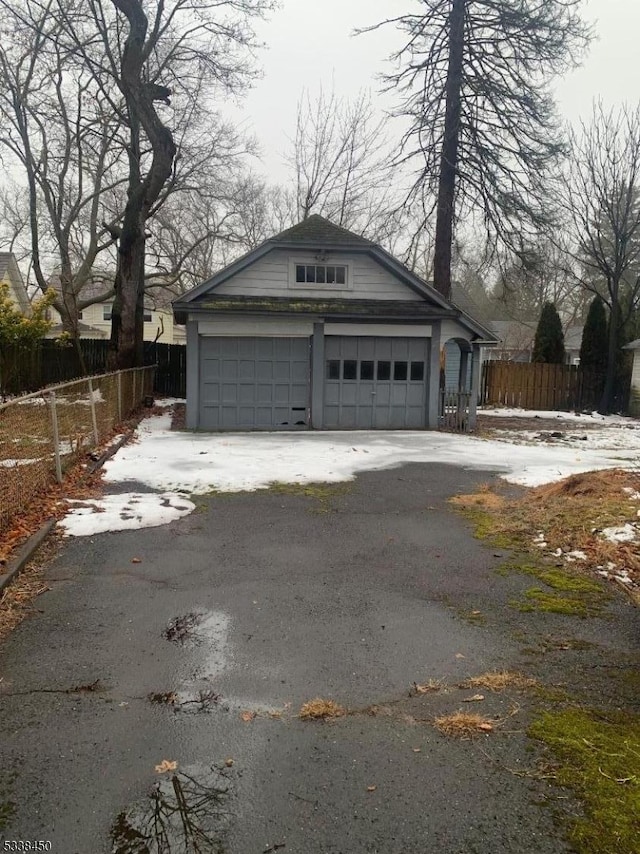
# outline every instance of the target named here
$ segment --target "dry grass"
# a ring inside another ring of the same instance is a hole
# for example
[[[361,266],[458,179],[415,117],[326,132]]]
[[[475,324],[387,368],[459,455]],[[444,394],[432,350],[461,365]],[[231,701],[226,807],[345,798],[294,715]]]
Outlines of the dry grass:
[[[489,510],[501,510],[505,503],[505,498],[491,491],[489,486],[482,484],[477,493],[469,494],[463,494],[455,496],[450,499],[450,503],[463,508],[477,508]]]
[[[322,720],[344,716],[346,713],[346,709],[333,701],[320,698],[316,698],[303,704],[297,716],[302,720]]]
[[[463,739],[469,739],[479,735],[486,734],[494,730],[494,725],[489,718],[479,714],[460,711],[454,713],[437,717],[434,721],[434,725],[440,732],[449,737]]]
[[[484,484],[476,494],[456,496],[450,501],[469,517],[475,526],[476,534],[493,542],[529,550],[539,555],[542,551],[533,545],[533,538],[541,532],[547,545],[544,550],[552,552],[560,548],[564,553],[579,550],[585,553],[587,560],[573,565],[591,569],[612,562],[619,568],[625,568],[640,584],[640,550],[635,542],[611,542],[603,538],[600,532],[605,527],[623,526],[627,522],[637,523],[640,502],[631,500],[629,491],[640,492],[640,476],[638,472],[610,469],[573,475],[561,481],[532,488],[520,499],[508,500],[498,493],[486,489]]]
[[[484,688],[493,692],[499,692],[509,688],[514,688],[520,690],[524,690],[538,686],[537,680],[517,672],[502,670],[504,671],[490,671],[468,679],[459,685],[460,688]]]

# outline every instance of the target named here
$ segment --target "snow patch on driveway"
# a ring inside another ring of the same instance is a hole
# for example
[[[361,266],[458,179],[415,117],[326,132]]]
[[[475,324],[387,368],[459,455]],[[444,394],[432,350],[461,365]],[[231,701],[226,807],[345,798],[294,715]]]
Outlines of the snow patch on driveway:
[[[89,536],[110,531],[132,530],[147,527],[154,527],[170,523],[193,511],[196,506],[183,496],[172,493],[122,493],[85,501],[73,501],[73,506],[66,517],[60,523],[66,536]]]
[[[583,443],[565,443],[561,446],[524,445],[432,431],[375,431],[271,433],[190,433],[170,430],[170,414],[146,418],[138,429],[138,442],[126,446],[105,465],[106,481],[121,483],[134,480],[157,490],[200,494],[215,490],[228,492],[258,489],[277,482],[292,483],[333,482],[351,480],[360,472],[395,468],[406,463],[446,463],[479,470],[497,471],[509,482],[532,486],[561,479],[575,473],[606,468],[636,466],[640,460],[640,431],[628,431],[630,442],[623,448],[611,448],[605,441],[600,448],[586,449]]]

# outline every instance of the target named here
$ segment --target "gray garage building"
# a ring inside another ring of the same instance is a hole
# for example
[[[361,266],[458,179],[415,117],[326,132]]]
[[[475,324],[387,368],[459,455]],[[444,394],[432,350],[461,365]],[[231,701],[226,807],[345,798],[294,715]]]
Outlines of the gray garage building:
[[[315,215],[268,240],[174,302],[175,320],[187,326],[187,427],[202,430],[365,429],[425,429],[438,427],[451,400],[467,426],[474,424],[480,364],[480,346],[494,340],[493,333],[459,307],[452,304],[378,245]],[[454,341],[461,353],[458,388],[442,389],[441,382],[444,347]]]

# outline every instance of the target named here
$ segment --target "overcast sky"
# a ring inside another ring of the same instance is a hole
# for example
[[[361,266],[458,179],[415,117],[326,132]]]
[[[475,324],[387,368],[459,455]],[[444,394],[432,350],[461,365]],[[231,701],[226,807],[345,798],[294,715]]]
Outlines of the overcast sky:
[[[401,37],[392,27],[354,38],[351,34],[354,29],[418,8],[416,0],[283,0],[280,9],[258,31],[268,48],[260,56],[265,75],[243,103],[239,113],[246,128],[253,131],[263,145],[263,170],[272,182],[282,180],[286,173],[282,156],[294,131],[296,106],[304,86],[315,94],[321,86],[330,91],[333,80],[338,95],[352,96],[365,87],[375,94],[380,85],[376,76],[385,70],[385,59]],[[640,0],[584,0],[585,17],[595,23],[598,39],[592,45],[584,66],[556,86],[560,112],[572,121],[589,114],[593,97],[601,97],[608,106],[627,100],[633,104],[640,99]],[[380,106],[390,106],[390,102],[375,95]]]

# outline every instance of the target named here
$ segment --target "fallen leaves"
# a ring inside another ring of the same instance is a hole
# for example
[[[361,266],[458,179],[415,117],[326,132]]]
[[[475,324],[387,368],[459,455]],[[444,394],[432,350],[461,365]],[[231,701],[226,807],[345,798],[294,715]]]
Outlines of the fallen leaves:
[[[377,790],[377,786],[375,785],[369,785],[371,786],[367,786],[366,791],[369,792],[373,792]]]
[[[250,722],[254,720],[257,716],[257,712],[250,710],[246,710],[240,713],[240,717],[243,722]]]
[[[412,683],[412,688],[410,693],[417,695],[422,695],[430,693],[437,693],[443,688],[441,680],[429,680],[428,682],[422,684],[415,682]]]
[[[462,699],[462,702],[466,702],[466,703],[483,701],[485,699],[483,694],[476,694],[475,695],[468,697]]]
[[[165,773],[176,770],[178,765],[177,761],[165,760],[155,766],[155,771],[160,774]]]
[[[302,720],[322,720],[344,716],[346,713],[346,709],[333,701],[320,698],[316,698],[313,700],[309,701],[302,706],[297,716]]]

